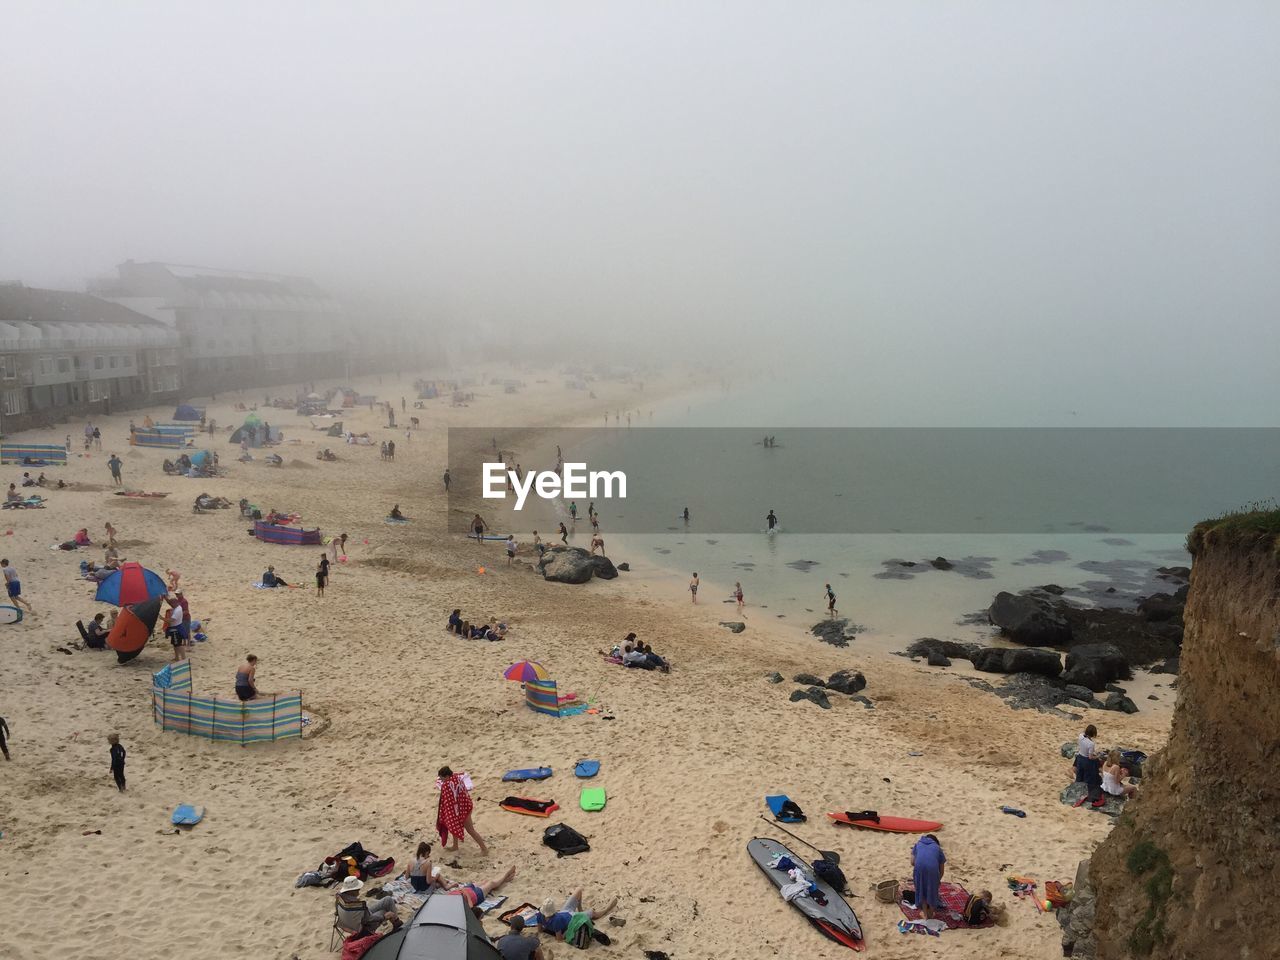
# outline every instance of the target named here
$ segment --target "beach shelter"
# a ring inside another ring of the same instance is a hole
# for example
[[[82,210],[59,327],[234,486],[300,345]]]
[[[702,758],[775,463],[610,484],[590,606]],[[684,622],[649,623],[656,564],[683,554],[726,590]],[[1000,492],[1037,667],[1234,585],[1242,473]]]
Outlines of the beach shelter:
[[[202,419],[203,415],[203,411],[189,404],[181,404],[177,406],[171,419],[175,421],[198,421]]]
[[[119,663],[126,663],[138,656],[148,641],[155,627],[159,615],[161,600],[157,597],[127,607],[121,611],[106,640],[108,647],[116,651]]]
[[[445,893],[437,893],[429,896],[412,918],[395,931],[385,936],[364,954],[363,960],[501,960],[501,955],[491,942],[462,896]]]
[[[100,583],[95,594],[95,600],[105,602],[124,607],[153,598],[165,596],[168,592],[165,582],[159,575],[135,562],[125,562],[114,572]]]
[[[509,666],[503,673],[504,679],[525,682],[537,680],[547,680],[551,677],[544,666],[534,661],[523,660]]]
[[[556,717],[572,716],[587,710],[587,704],[578,702],[577,694],[558,694],[556,680],[548,679],[542,680],[534,679],[525,682],[526,705],[535,712]]]
[[[211,461],[211,455],[209,451],[205,450],[200,450],[190,454],[189,458],[193,467],[201,468]]]

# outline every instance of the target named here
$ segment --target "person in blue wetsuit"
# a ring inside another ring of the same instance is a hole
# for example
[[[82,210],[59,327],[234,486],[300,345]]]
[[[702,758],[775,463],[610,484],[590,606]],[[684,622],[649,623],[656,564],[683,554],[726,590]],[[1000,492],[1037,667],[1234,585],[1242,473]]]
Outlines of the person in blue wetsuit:
[[[915,904],[927,920],[933,918],[935,910],[941,907],[940,886],[945,869],[946,858],[935,835],[926,833],[912,848],[913,879],[915,891]]]

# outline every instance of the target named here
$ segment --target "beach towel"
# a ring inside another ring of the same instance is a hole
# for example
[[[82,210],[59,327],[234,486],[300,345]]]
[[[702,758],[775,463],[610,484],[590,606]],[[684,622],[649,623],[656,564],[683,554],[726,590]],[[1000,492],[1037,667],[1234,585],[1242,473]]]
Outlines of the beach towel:
[[[464,826],[473,809],[473,803],[461,774],[454,774],[441,781],[436,826],[443,847],[451,836],[460,842],[464,836]]]
[[[558,805],[552,800],[540,800],[513,796],[509,796],[498,803],[502,808],[510,812],[532,816],[547,817],[553,812],[559,809]]]
[[[766,804],[776,820],[781,823],[798,823],[805,822],[807,818],[796,803],[785,795],[773,795],[764,797]]]
[[[942,920],[948,929],[958,929],[969,928],[973,925],[966,922],[962,914],[970,895],[962,886],[944,881],[940,884],[939,891],[941,909],[935,912],[935,918]],[[914,921],[923,919],[923,913],[917,908],[904,902],[900,902],[901,911],[906,918]],[[995,918],[989,915],[987,919],[978,927],[987,927],[995,924]],[[911,888],[911,881],[907,880],[902,885],[904,890]]]
[[[393,518],[388,516],[384,518],[384,522],[388,524],[407,524],[411,522],[411,518]]]
[[[499,915],[498,919],[505,924],[509,924],[512,918],[519,915],[523,920],[527,928],[533,928],[543,922],[543,917],[538,907],[527,902],[507,910]]]
[[[192,826],[199,823],[203,818],[205,808],[187,804],[181,804],[176,807],[171,816],[171,823],[177,826]]]
[[[517,769],[508,771],[502,777],[503,782],[517,782],[546,779],[552,776],[553,772],[550,767],[540,767],[536,768]]]
[[[603,787],[584,787],[580,794],[580,805],[583,811],[594,812],[604,809],[607,801],[606,792]]]
[[[596,760],[579,760],[575,766],[574,771],[576,777],[581,778],[592,778],[599,772],[600,766],[600,762]]]
[[[479,910],[483,913],[487,913],[505,903],[508,898],[504,895],[493,894],[488,897],[477,905]]]

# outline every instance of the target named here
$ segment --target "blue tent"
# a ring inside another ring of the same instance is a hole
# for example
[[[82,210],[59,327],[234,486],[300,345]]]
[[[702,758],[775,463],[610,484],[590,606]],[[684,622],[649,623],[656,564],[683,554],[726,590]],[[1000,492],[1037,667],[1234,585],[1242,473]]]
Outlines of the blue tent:
[[[119,606],[128,606],[151,598],[164,597],[168,592],[166,583],[159,575],[135,562],[127,562],[100,583],[95,594],[95,600]]]
[[[189,459],[194,467],[200,467],[206,464],[211,458],[211,454],[206,450],[202,450],[191,453]]]
[[[188,404],[180,404],[176,409],[172,417],[173,421],[200,421],[203,417],[204,412]]]

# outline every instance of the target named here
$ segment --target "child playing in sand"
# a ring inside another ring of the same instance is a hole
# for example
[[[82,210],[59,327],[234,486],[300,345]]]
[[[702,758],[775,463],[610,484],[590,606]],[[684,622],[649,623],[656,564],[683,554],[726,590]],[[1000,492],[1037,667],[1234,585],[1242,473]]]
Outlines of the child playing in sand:
[[[126,749],[120,744],[118,734],[113,733],[108,736],[108,741],[110,745],[110,768],[118,790],[123,793],[126,789],[125,764]]]

